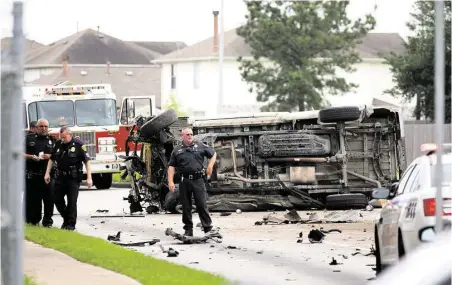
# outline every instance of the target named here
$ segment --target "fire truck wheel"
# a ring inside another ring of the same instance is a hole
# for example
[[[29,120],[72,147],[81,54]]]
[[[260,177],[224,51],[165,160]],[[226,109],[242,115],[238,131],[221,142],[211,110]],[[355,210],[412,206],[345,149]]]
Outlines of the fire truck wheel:
[[[110,173],[102,173],[100,174],[92,174],[93,185],[99,190],[103,190],[110,189],[112,185],[112,174]]]
[[[143,137],[149,137],[154,135],[164,128],[168,127],[169,126],[178,120],[178,117],[176,113],[173,109],[170,109],[165,111],[159,115],[153,118],[141,126],[140,130],[142,138]]]

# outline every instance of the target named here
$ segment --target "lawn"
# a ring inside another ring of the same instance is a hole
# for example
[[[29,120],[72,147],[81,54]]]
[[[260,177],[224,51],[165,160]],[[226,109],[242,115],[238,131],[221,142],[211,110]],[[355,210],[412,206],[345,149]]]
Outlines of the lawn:
[[[122,180],[121,177],[122,173],[114,173],[113,176],[113,182],[118,183],[130,182],[130,178],[128,175],[125,180]]]
[[[26,225],[25,236],[27,240],[34,242],[48,248],[51,248],[66,254],[82,262],[102,267],[130,277],[145,285],[178,285],[182,284],[187,285],[201,285],[230,284],[226,279],[220,276],[182,266],[166,261],[157,259],[113,244],[102,239],[83,235],[79,233],[52,228],[36,227]]]
[[[27,285],[38,285],[38,284],[32,277],[25,275],[24,278],[24,284]]]

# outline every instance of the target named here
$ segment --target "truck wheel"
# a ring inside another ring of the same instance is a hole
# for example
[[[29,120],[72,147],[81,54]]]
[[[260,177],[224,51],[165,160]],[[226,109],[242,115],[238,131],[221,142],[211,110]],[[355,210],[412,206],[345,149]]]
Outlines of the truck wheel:
[[[323,109],[319,111],[319,118],[321,122],[326,123],[345,122],[350,121],[354,121],[359,119],[362,113],[362,112],[358,107],[354,106],[345,106],[343,107],[334,107]]]
[[[160,131],[160,130],[169,126],[178,120],[178,117],[176,113],[173,109],[170,109],[165,111],[159,115],[153,118],[141,126],[140,129],[141,135],[144,137],[149,137],[154,135]]]
[[[93,185],[99,190],[103,190],[110,189],[112,185],[112,174],[110,173],[103,173],[99,174],[94,174],[92,175]]]
[[[357,209],[361,209],[365,208],[368,204],[367,198],[364,194],[358,193],[351,193],[349,194],[336,194],[327,196],[325,205],[328,210],[340,210]]]

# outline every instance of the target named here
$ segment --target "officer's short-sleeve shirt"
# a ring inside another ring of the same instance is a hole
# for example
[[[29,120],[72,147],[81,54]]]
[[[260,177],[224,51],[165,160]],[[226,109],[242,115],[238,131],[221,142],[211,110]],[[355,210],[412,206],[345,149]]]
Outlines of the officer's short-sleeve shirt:
[[[39,153],[51,154],[54,146],[56,142],[56,138],[50,135],[41,135],[30,133],[25,138],[25,152],[26,154],[39,156]],[[43,159],[43,160],[36,161],[29,159],[26,162],[26,167],[28,170],[39,171],[45,171],[48,161]]]
[[[197,172],[202,170],[204,166],[203,167],[204,158],[207,157],[208,159],[212,158],[215,152],[212,148],[205,144],[201,142],[194,142],[189,146],[177,146],[173,151],[171,155],[170,160],[168,165],[176,168],[176,171],[180,173],[192,173]]]
[[[51,155],[51,159],[59,164],[59,169],[66,169],[70,166],[74,165],[80,167],[82,162],[86,162],[90,160],[90,157],[87,151],[86,145],[81,141],[76,139],[72,139],[69,143],[63,143],[61,140],[56,143]]]

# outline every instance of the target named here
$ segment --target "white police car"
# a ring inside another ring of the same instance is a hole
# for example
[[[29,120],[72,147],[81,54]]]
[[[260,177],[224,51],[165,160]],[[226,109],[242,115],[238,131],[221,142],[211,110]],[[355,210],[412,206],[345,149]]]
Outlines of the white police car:
[[[435,203],[436,189],[434,186],[434,174],[437,158],[435,151],[439,148],[434,144],[424,144],[420,149],[427,154],[415,159],[406,169],[398,183],[396,183],[389,189],[380,188],[375,190],[373,194],[374,198],[381,199],[387,198],[391,199],[382,209],[379,216],[375,221],[375,243],[376,267],[377,273],[380,273],[384,267],[398,262],[400,258],[420,245],[419,233],[420,229],[430,226],[435,226],[436,222],[435,211]],[[442,196],[443,198],[443,218],[446,225],[450,225],[452,209],[451,191],[452,169],[452,153],[444,151],[442,160],[443,168]]]

